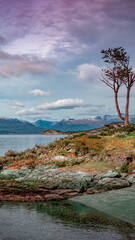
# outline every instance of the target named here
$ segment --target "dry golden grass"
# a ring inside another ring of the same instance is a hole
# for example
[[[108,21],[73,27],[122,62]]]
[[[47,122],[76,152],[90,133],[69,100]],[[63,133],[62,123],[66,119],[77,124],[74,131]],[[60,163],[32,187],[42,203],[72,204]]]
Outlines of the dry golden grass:
[[[132,156],[133,161],[130,167],[131,169],[135,168],[135,133],[124,137],[119,134],[115,134],[112,136],[102,136],[98,139],[89,137],[89,135],[76,136],[71,137],[71,136],[61,139],[50,144],[47,147],[41,148],[44,156],[40,156],[39,152],[41,152],[39,147],[37,153],[35,148],[34,157],[30,157],[31,153],[29,150],[29,155],[23,153],[23,158],[18,158],[19,155],[14,158],[12,153],[11,160],[9,155],[8,158],[10,159],[8,160],[10,164],[7,166],[14,168],[19,168],[23,166],[31,167],[35,167],[37,165],[55,164],[60,167],[63,167],[63,171],[64,170],[70,170],[79,169],[86,172],[93,173],[97,173],[104,172],[110,169],[114,169],[121,166],[124,162],[127,156]],[[67,161],[63,162],[63,166],[62,166],[61,162],[56,163],[56,161],[53,161],[53,157],[57,155],[62,155],[67,157]],[[68,162],[68,158],[70,158],[70,163]],[[84,157],[84,161],[80,160]]]
[[[75,170],[79,170],[89,173],[94,174],[98,173],[102,173],[110,169],[114,169],[116,166],[117,165],[113,163],[109,164],[108,163],[99,161],[100,162],[90,161],[79,165],[75,165],[71,167],[64,167],[63,170],[66,171]]]

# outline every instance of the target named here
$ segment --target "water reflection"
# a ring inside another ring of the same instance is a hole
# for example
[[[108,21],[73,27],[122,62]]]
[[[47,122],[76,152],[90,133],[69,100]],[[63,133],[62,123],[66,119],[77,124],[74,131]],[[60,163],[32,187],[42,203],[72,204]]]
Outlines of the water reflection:
[[[61,240],[83,240],[101,240],[105,239],[118,240],[125,240],[134,239],[130,237],[135,231],[134,226],[123,221],[118,220],[107,216],[100,212],[93,209],[77,203],[71,203],[67,201],[60,201],[62,202],[34,203],[0,203],[0,239],[6,240],[11,239],[22,240],[26,239],[37,240],[54,240],[52,239]]]

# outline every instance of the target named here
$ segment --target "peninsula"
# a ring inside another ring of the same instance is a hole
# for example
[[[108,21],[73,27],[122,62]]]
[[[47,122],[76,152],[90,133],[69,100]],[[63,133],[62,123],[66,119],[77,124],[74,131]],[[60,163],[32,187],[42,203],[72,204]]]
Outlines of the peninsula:
[[[107,124],[102,128],[84,132],[75,133],[55,141],[46,146],[41,146],[37,145],[33,148],[22,152],[17,152],[10,150],[4,155],[6,156],[0,158],[1,169],[0,178],[0,200],[25,201],[44,201],[66,199],[84,193],[90,194],[103,192],[109,190],[118,189],[131,186],[135,181],[135,147],[134,149],[135,141],[135,127],[133,123],[125,127],[117,123],[114,124]]]

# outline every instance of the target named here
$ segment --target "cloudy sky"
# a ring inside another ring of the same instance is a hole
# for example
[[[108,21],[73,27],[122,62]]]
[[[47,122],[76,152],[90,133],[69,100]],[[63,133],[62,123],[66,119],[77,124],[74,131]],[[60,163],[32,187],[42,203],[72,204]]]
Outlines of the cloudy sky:
[[[58,120],[72,118],[78,119],[83,118],[88,118],[96,115],[111,114],[116,114],[113,95],[113,91],[110,89],[99,80],[101,76],[101,68],[105,67],[101,55],[101,50],[116,47],[123,46],[131,57],[131,64],[135,69],[135,0],[51,0],[0,0],[0,98],[0,115],[6,117],[16,118],[33,121],[38,119],[53,120]],[[135,96],[134,89],[132,89],[130,104],[130,114],[135,114]],[[121,89],[119,100],[122,112],[124,112],[125,100],[125,88]]]

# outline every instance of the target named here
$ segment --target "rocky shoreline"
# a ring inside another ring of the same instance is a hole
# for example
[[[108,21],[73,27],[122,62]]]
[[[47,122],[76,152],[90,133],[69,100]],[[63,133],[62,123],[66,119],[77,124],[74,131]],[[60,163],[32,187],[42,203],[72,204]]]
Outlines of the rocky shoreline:
[[[81,195],[85,192],[86,194],[90,194],[103,192],[116,189],[120,189],[126,187],[130,187],[135,181],[135,173],[129,174],[124,173],[120,174],[114,170],[110,170],[103,173],[97,174],[91,174],[78,170],[66,171],[56,166],[49,165],[43,166],[44,165],[39,165],[34,168],[35,169],[24,167],[20,169],[6,169],[0,172],[0,201],[43,201],[62,200],[76,196]]]

